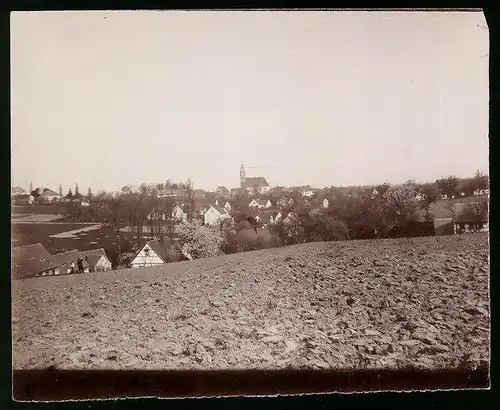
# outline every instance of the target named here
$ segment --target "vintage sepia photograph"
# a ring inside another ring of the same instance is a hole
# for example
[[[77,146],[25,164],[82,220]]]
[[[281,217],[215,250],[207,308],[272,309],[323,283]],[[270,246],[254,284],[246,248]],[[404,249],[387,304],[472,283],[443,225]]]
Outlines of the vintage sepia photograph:
[[[145,396],[194,396],[388,390],[488,389],[490,385],[489,148],[489,30],[483,11],[214,10],[208,10],[11,12],[11,245],[13,399],[26,401]]]

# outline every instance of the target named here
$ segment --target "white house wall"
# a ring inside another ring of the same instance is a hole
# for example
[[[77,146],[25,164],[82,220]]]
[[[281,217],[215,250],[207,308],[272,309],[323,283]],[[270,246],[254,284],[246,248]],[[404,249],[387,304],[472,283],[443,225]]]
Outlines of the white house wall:
[[[97,271],[110,270],[112,267],[111,263],[108,259],[103,256],[101,256],[96,264],[94,269]]]
[[[204,218],[205,225],[208,225],[213,226],[218,224],[221,217],[221,216],[215,209],[211,208],[205,213]]]
[[[149,249],[149,255],[147,256],[143,248],[135,258],[132,262],[131,264],[133,268],[159,265],[164,263],[160,257],[151,249]]]

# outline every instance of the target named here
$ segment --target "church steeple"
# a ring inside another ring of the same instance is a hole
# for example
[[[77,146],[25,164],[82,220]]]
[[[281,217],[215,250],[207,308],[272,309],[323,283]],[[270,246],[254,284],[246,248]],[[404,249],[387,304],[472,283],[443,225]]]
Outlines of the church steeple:
[[[244,166],[243,163],[244,162],[241,162],[240,171],[240,177],[241,189],[244,189],[245,187],[245,179],[246,179]]]

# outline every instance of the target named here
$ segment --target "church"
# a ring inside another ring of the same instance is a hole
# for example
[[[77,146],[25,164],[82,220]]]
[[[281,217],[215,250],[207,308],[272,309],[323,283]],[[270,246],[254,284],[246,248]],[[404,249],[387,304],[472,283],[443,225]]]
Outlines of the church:
[[[245,169],[243,163],[241,163],[240,171],[240,175],[241,189],[257,194],[264,194],[270,191],[270,187],[267,181],[264,177],[246,177]]]

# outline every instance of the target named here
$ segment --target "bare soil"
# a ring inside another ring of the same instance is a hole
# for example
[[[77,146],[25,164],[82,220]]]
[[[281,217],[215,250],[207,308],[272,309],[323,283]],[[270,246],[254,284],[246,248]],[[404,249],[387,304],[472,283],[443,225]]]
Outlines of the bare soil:
[[[242,368],[309,368],[358,369],[418,367],[427,369],[473,367],[489,362],[489,247],[487,233],[452,236],[386,240],[313,243],[164,265],[159,267],[13,281],[13,335],[14,369],[27,369],[54,367],[62,369],[156,369],[194,368],[213,369]]]

